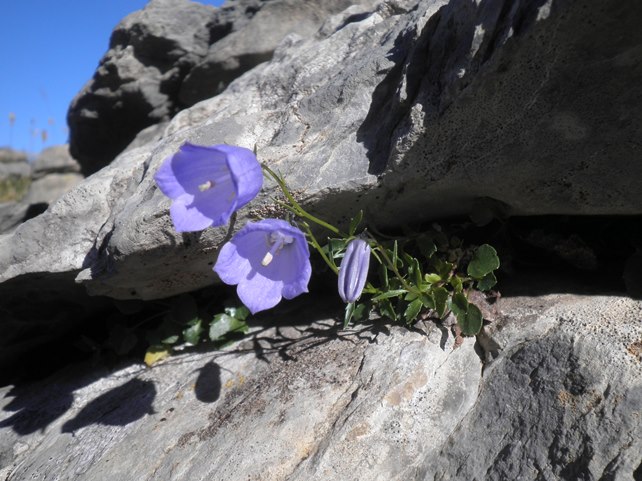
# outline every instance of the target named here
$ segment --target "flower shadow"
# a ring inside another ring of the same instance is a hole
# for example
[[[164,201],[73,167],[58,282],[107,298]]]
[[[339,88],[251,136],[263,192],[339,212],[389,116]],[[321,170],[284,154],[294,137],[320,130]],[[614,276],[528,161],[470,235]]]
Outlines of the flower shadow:
[[[72,433],[84,427],[96,424],[115,426],[124,426],[133,422],[148,414],[154,414],[152,403],[156,395],[156,389],[153,382],[135,378],[100,395],[91,401],[72,419],[66,422],[62,427],[62,433]]]

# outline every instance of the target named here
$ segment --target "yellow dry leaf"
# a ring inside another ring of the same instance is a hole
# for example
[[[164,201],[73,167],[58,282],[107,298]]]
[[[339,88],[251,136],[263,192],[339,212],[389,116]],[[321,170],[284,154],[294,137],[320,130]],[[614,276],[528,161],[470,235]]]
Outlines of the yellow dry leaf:
[[[166,349],[159,350],[153,349],[155,350],[148,350],[145,355],[144,360],[145,364],[150,367],[155,364],[165,359],[170,356],[170,351]]]

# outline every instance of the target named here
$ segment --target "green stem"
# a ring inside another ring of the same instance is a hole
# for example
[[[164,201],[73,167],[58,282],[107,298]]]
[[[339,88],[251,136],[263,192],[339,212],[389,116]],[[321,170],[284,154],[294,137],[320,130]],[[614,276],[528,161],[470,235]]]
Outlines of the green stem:
[[[342,237],[348,237],[335,227],[328,223],[310,214],[302,208],[298,202],[296,201],[287,187],[283,179],[280,177],[266,165],[262,163],[262,167],[277,184],[291,205],[294,212],[301,217],[305,218],[321,226]]]
[[[368,234],[369,239],[375,243],[374,249],[378,251],[381,255],[386,263],[388,268],[392,271],[395,276],[401,283],[404,288],[409,292],[419,295],[423,294],[419,289],[415,288],[409,284],[399,272],[397,268],[391,260],[388,255],[384,247],[380,245],[378,241],[370,235]]]
[[[310,242],[313,246],[319,253],[323,259],[335,274],[338,274],[338,269],[334,263],[329,260],[322,248],[316,239],[307,223],[303,223],[305,230]]]

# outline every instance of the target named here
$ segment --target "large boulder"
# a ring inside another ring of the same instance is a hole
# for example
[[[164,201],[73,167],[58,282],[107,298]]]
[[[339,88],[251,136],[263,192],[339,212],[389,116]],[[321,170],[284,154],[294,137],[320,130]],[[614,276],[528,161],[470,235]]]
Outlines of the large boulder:
[[[295,0],[251,0],[225,3],[211,27],[219,32],[230,31],[227,35],[212,43],[205,58],[189,72],[180,88],[179,99],[183,105],[189,106],[219,94],[236,78],[260,63],[271,59],[275,49],[284,37],[289,34],[296,34],[303,37],[310,37],[317,33],[321,24],[331,14],[340,12],[357,3],[364,7],[373,5],[376,0],[317,0],[302,2]],[[246,11],[247,17],[238,18],[238,10]]]
[[[148,370],[136,364],[111,370],[104,367],[73,367],[31,386],[1,388],[0,475],[10,481],[46,476],[55,479],[127,479],[307,481],[311,480],[344,481],[348,479],[404,481],[443,479],[481,480],[602,479],[638,479],[642,473],[642,380],[639,373],[642,360],[642,303],[615,296],[548,295],[540,297],[503,298],[497,307],[498,321],[488,332],[484,342],[468,339],[457,349],[451,334],[431,323],[414,330],[378,323],[338,333],[332,320],[308,324],[324,300],[318,299],[293,317],[266,319],[276,327],[256,327],[248,339],[223,351],[186,353]]]
[[[86,174],[92,173],[108,163],[130,143],[138,132],[146,127],[170,118],[181,108],[176,102],[181,81],[192,66],[196,65],[206,53],[209,45],[209,30],[207,26],[217,12],[215,8],[187,0],[151,0],[143,10],[130,14],[113,30],[108,51],[101,60],[93,79],[88,82],[72,101],[67,118],[70,131],[70,148],[72,156],[80,161]]]
[[[187,0],[151,0],[145,8],[126,17],[113,31],[109,48],[94,76],[75,97],[68,112],[71,152],[81,163],[85,174],[90,174],[107,164],[129,144],[143,128],[168,120],[180,110],[219,93],[234,79],[259,64],[270,59],[277,44],[289,33],[312,36],[327,16],[345,9],[359,0],[318,0],[302,2],[291,0],[230,0],[219,9]],[[371,5],[375,0],[361,0],[362,4]]]
[[[186,141],[203,144],[230,143],[258,149],[259,158],[281,171],[306,205],[336,222],[344,222],[361,207],[370,223],[380,226],[395,226],[487,210],[483,215],[606,214],[642,214],[641,164],[635,161],[638,133],[642,125],[639,90],[642,72],[637,66],[641,5],[597,2],[548,4],[542,2],[474,4],[461,0],[437,2],[384,2],[368,13],[355,15],[352,8],[327,22],[335,29],[321,38],[287,37],[270,60],[235,80],[226,91],[177,114],[158,138],[124,152],[116,161],[74,189],[39,218],[21,226],[12,237],[0,239],[0,280],[6,281],[38,272],[47,284],[47,272],[66,272],[94,293],[117,298],[159,298],[203,287],[215,281],[210,265],[229,230],[225,227],[192,234],[176,234],[168,215],[169,201],[157,189],[151,177],[162,161]],[[274,186],[269,185],[256,201],[241,211],[234,229],[271,208]]]

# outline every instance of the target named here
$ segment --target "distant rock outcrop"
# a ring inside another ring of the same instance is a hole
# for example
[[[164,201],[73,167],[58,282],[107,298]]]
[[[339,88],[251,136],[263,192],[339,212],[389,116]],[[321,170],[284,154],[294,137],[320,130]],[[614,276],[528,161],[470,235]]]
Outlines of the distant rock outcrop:
[[[38,155],[33,163],[28,162],[26,154],[8,149],[0,149],[0,234],[10,231],[23,222],[36,216],[45,211],[49,205],[81,181],[84,177],[80,172],[80,166],[70,155],[67,145],[48,147]]]
[[[28,161],[26,153],[8,148],[0,148],[0,234],[10,230],[22,222],[26,212],[26,206],[20,202],[24,198],[28,191],[31,183],[31,177],[32,169]]]

